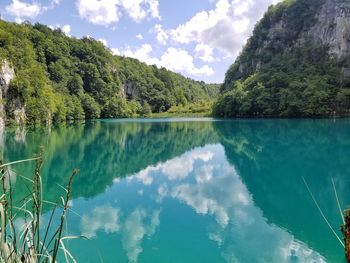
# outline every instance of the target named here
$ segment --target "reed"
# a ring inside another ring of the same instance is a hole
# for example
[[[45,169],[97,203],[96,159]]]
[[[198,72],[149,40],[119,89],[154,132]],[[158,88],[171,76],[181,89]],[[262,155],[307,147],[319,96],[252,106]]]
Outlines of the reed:
[[[64,242],[65,239],[81,238],[75,237],[63,236],[63,230],[69,209],[69,201],[71,197],[72,185],[73,180],[78,171],[75,169],[69,179],[65,195],[61,198],[62,204],[58,203],[54,204],[47,226],[43,224],[42,215],[42,207],[43,203],[47,203],[43,197],[43,192],[41,172],[43,161],[43,147],[41,147],[39,155],[34,158],[2,164],[0,164],[1,187],[2,191],[0,198],[0,262],[9,263],[21,262],[26,263],[42,262],[45,263],[55,263],[60,252],[62,253],[66,262],[76,262],[73,256],[66,248]],[[36,164],[33,178],[23,177],[32,183],[32,187],[28,195],[18,204],[13,204],[13,188],[11,180],[10,165],[13,165],[34,160]],[[58,225],[54,225],[53,220],[58,209],[56,208],[60,208],[61,212],[60,220]],[[15,227],[15,223],[19,216],[25,222],[19,227]]]

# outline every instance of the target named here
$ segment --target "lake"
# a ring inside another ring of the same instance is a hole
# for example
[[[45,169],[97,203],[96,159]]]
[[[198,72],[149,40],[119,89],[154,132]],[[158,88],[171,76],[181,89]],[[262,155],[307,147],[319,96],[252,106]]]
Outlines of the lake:
[[[338,233],[341,221],[332,184],[333,177],[341,204],[345,207],[350,204],[350,120],[235,120],[221,121],[210,119],[135,119],[131,120],[100,120],[45,129],[32,129],[8,128],[2,136],[3,154],[5,162],[32,157],[38,151],[41,144],[45,146],[45,157],[42,175],[45,199],[56,202],[65,191],[59,185],[65,185],[74,167],[81,169],[73,184],[73,197],[66,230],[70,235],[85,235],[89,240],[69,240],[66,244],[78,262],[134,262],[165,263],[266,262],[270,263],[295,262],[345,262],[343,249],[322,218],[302,179],[306,181],[329,222]],[[12,165],[13,177],[17,202],[26,191],[28,183],[21,176],[33,176],[34,163]],[[52,206],[44,205],[44,219],[48,220]]]

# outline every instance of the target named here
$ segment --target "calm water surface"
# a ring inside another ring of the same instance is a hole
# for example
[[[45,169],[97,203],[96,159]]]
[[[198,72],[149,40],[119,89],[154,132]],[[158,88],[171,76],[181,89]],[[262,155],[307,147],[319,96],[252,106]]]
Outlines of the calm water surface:
[[[268,263],[299,262],[345,262],[342,248],[321,217],[301,178],[305,178],[329,221],[337,231],[341,223],[331,182],[333,177],[343,208],[350,203],[350,120],[255,120],[215,121],[211,119],[174,119],[170,120],[104,120],[55,128],[30,130],[8,129],[3,136],[3,155],[6,162],[31,157],[42,143],[45,147],[45,161],[43,169],[43,182],[46,200],[55,201],[65,193],[59,185],[65,185],[73,168],[80,168],[80,173],[75,179],[67,232],[72,235],[84,235],[91,240],[72,240],[65,243],[79,262],[100,262],[199,263],[234,262],[242,263],[261,262]],[[17,192],[15,199],[21,199],[21,193],[27,193],[26,183],[20,175],[32,175],[33,165],[25,164],[11,167],[15,175],[13,179]],[[44,206],[46,221],[49,217],[51,206]]]

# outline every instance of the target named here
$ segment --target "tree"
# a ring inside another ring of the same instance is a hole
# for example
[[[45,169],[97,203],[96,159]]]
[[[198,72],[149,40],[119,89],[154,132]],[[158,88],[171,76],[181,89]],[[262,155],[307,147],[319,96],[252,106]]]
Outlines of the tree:
[[[143,117],[148,117],[152,112],[151,106],[145,101],[144,101],[140,112],[140,116]]]
[[[71,94],[76,95],[77,95],[83,92],[84,91],[83,86],[83,81],[80,75],[76,74],[72,75],[74,76],[71,76],[67,83],[68,90],[69,90]]]
[[[85,118],[88,119],[93,119],[100,118],[101,111],[100,107],[96,101],[89,95],[86,93],[81,93],[80,96],[81,103],[83,110],[84,108]]]

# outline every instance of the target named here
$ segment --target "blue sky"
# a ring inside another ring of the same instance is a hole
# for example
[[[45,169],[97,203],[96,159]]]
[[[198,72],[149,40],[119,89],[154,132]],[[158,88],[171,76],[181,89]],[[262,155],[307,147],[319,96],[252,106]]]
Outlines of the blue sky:
[[[133,57],[146,63],[162,66],[191,78],[208,82],[222,82],[226,71],[236,58],[247,39],[251,34],[255,24],[267,9],[269,5],[276,3],[280,0],[0,0],[1,17],[6,20],[20,23],[27,19],[32,23],[39,22],[55,28],[60,27],[67,35],[77,37],[90,36],[103,42],[114,54]]]

